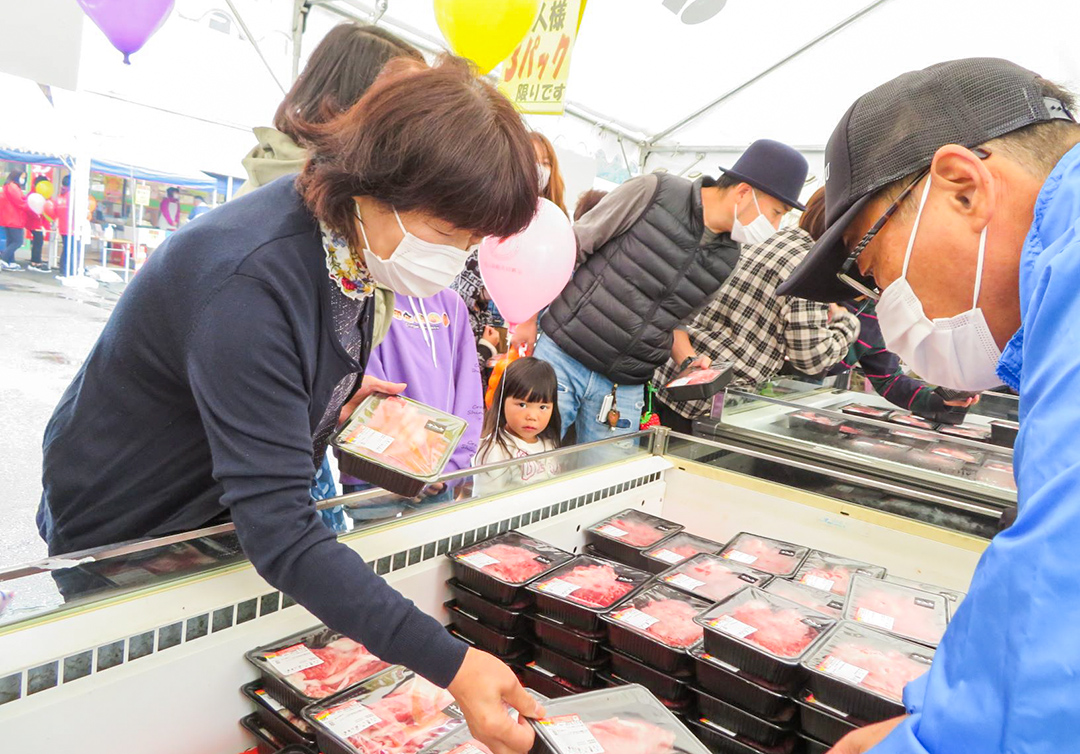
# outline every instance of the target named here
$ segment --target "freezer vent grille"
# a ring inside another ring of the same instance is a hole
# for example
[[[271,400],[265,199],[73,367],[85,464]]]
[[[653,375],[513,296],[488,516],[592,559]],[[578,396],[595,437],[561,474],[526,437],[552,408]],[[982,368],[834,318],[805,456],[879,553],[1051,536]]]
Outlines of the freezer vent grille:
[[[0,677],[0,706],[143,658],[294,606],[296,602],[278,590],[230,605],[80,651],[71,655]],[[657,472],[539,508],[530,512],[492,523],[380,558],[373,564],[377,574],[385,575],[443,555],[447,552],[508,530],[530,525],[660,480],[662,473]]]

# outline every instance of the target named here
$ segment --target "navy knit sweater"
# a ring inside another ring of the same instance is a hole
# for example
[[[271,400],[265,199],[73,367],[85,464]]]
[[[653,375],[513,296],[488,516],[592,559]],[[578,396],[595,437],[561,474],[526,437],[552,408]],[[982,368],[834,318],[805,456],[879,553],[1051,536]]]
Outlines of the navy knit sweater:
[[[318,224],[303,204],[289,176],[220,208],[173,234],[152,256],[124,293],[91,353],[54,412],[44,438],[43,502],[52,519],[44,535],[53,554],[193,529],[231,515],[246,554],[262,576],[332,627],[363,643],[385,661],[404,664],[442,686],[450,683],[467,648],[383,581],[321,523],[308,492],[313,475],[313,434],[340,379],[361,366],[345,353],[333,328],[328,274]]]

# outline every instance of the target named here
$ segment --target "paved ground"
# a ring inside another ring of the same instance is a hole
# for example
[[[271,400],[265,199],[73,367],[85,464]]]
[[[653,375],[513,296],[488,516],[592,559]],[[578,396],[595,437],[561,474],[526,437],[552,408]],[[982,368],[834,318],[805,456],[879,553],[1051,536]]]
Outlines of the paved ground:
[[[56,404],[93,345],[122,290],[123,285],[103,285],[93,292],[65,287],[51,275],[27,271],[16,273],[0,273],[0,522],[0,567],[43,557],[46,551],[34,525],[34,514],[41,495],[41,444],[44,428]]]

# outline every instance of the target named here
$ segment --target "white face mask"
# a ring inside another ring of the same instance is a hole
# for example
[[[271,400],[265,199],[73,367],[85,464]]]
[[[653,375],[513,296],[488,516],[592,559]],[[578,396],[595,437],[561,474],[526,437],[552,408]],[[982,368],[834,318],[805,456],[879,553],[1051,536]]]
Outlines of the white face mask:
[[[551,175],[551,166],[537,163],[538,175],[538,180],[539,190],[542,192],[546,190],[549,184]]]
[[[756,198],[756,192],[752,189],[751,193],[755,207],[758,212],[758,216],[748,224],[744,225],[738,218],[738,205],[735,206],[733,227],[730,234],[732,239],[741,244],[756,245],[763,243],[777,232],[761,211]]]
[[[462,270],[474,247],[464,250],[449,245],[432,243],[419,238],[406,230],[395,208],[394,213],[404,237],[389,258],[383,259],[371,250],[359,209],[357,205],[356,214],[365,243],[364,256],[365,264],[376,282],[400,294],[422,298],[427,298],[447,288]]]
[[[898,355],[922,378],[948,388],[969,391],[986,390],[1002,383],[995,373],[1001,354],[994,340],[981,309],[977,307],[981,284],[987,229],[983,228],[980,238],[972,308],[953,317],[931,320],[925,314],[922,305],[907,281],[906,276],[922,212],[929,192],[930,183],[927,179],[907,247],[901,276],[882,292],[877,308],[879,323],[887,347]]]

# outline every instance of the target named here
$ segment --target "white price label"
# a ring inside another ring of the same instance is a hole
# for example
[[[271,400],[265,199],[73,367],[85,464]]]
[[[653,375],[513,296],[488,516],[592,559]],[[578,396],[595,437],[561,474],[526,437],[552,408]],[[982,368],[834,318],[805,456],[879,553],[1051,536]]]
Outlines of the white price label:
[[[748,565],[753,564],[759,557],[736,550],[730,550],[722,555],[723,558],[733,560],[740,563]]]
[[[270,665],[282,676],[288,676],[319,665],[323,664],[323,660],[310,651],[306,645],[298,644],[265,656]]]
[[[660,621],[656,618],[636,608],[631,607],[615,612],[612,617],[620,622],[624,623],[638,629],[645,631]]]
[[[556,578],[541,584],[537,587],[543,591],[559,597],[565,597],[569,596],[579,589],[581,586]]]
[[[671,564],[676,564],[685,559],[684,556],[665,548],[653,553],[652,552],[652,557]]]
[[[683,377],[672,381],[666,386],[669,388],[681,387],[690,383],[691,377]]]
[[[605,750],[596,739],[582,720],[576,715],[565,715],[540,722],[547,727],[547,731],[560,754],[605,754]]]
[[[869,673],[869,671],[844,661],[834,656],[829,655],[818,667],[818,670],[832,676],[856,685],[859,685]]]
[[[459,556],[459,560],[469,564],[477,568],[483,568],[489,566],[498,564],[500,561],[482,552],[477,552],[461,556]]]
[[[757,628],[744,623],[729,615],[724,615],[710,621],[710,625],[724,633],[742,639],[746,638],[757,631]]]
[[[628,532],[610,524],[606,524],[597,528],[597,532],[616,539],[620,539],[626,536]]]
[[[705,585],[705,582],[693,578],[683,573],[676,573],[664,578],[666,582],[687,590],[693,591]]]
[[[263,689],[259,689],[255,691],[255,693],[261,701],[275,711],[280,711],[284,709],[282,704],[268,694]]]
[[[895,619],[891,616],[876,612],[867,608],[860,607],[856,610],[855,619],[858,622],[864,623],[890,631],[894,628]]]
[[[836,581],[811,574],[805,574],[801,580],[803,584],[823,591],[827,591],[831,592]]]
[[[358,702],[350,702],[345,704],[319,716],[320,720],[332,731],[342,738],[347,739],[381,722],[381,718],[364,705]]]
[[[358,446],[376,453],[382,453],[386,451],[394,441],[393,437],[377,431],[369,427],[364,427],[356,437],[353,442]]]

